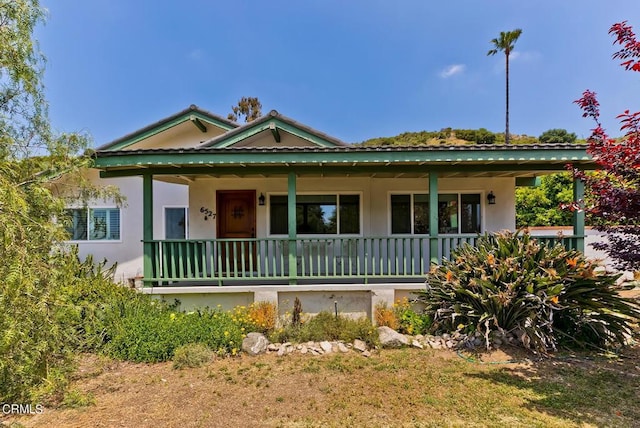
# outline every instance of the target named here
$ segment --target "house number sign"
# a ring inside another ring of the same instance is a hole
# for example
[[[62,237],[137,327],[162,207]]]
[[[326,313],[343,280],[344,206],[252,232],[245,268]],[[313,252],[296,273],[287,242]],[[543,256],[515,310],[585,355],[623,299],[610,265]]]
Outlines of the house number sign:
[[[206,221],[210,219],[211,218],[215,219],[216,217],[216,213],[213,212],[209,209],[205,207],[201,207],[200,210],[200,212],[204,214],[204,220]]]

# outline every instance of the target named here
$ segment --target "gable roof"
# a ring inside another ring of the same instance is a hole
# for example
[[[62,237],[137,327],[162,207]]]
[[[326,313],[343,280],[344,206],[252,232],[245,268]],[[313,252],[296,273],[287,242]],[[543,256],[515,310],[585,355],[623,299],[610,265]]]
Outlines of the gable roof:
[[[192,104],[187,108],[174,114],[149,125],[110,142],[99,147],[95,150],[103,151],[108,150],[119,150],[130,146],[136,143],[189,120],[194,122],[194,125],[199,127],[204,125],[200,122],[203,121],[228,131],[240,126],[236,123]]]
[[[309,142],[318,147],[345,147],[349,145],[344,142],[331,136],[294,120],[281,114],[275,110],[271,110],[269,113],[228,132],[204,142],[201,146],[203,148],[224,148],[229,147],[252,136],[268,130],[276,136],[280,130],[287,132]]]

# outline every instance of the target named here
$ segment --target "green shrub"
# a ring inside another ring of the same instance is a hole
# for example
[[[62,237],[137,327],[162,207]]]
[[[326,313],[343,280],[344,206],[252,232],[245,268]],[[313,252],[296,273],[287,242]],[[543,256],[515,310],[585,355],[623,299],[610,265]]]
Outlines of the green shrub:
[[[329,312],[320,312],[320,313],[297,326],[290,324],[274,332],[271,336],[271,340],[275,342],[284,342],[288,341],[299,342],[333,340],[341,340],[346,342],[350,342],[356,339],[362,340],[373,346],[377,344],[378,339],[376,330],[370,321],[366,318],[354,319],[342,316],[336,316]]]
[[[213,358],[213,352],[206,345],[199,343],[190,343],[177,348],[174,353],[173,360],[173,365],[174,369],[192,368],[200,367],[210,362]]]
[[[75,408],[86,407],[95,405],[95,399],[93,394],[83,392],[77,389],[73,389],[66,392],[62,401],[62,406],[69,408]]]
[[[112,279],[116,266],[107,267],[104,261],[98,264],[94,263],[93,259],[90,255],[84,262],[78,262],[76,267],[77,275],[73,280],[67,282],[64,288],[64,292],[70,304],[74,309],[74,318],[68,322],[75,328],[75,347],[78,352],[98,352],[109,339],[108,330],[109,326],[120,321],[117,316],[116,306],[120,305],[124,302],[131,304],[141,297],[137,291],[114,283]],[[73,252],[77,251],[74,247]]]
[[[558,343],[583,346],[593,345],[599,347],[624,344],[627,337],[632,334],[633,321],[640,319],[640,306],[629,299],[620,298],[615,285],[618,276],[600,272],[596,262],[586,259],[581,252],[565,249],[562,245],[548,246],[526,234],[505,232],[490,236],[480,236],[475,246],[465,245],[453,252],[452,259],[433,269],[428,275],[426,291],[419,293],[419,298],[426,306],[426,311],[434,321],[432,329],[452,331],[458,329],[488,333],[495,330],[501,333],[518,331],[524,345],[542,352],[556,349]]]
[[[414,335],[423,334],[427,333],[432,323],[430,315],[421,311],[416,311],[407,297],[396,302],[392,308],[388,308],[386,303],[377,304],[374,310],[374,317],[377,326],[387,326],[403,334]]]
[[[107,354],[116,358],[140,362],[154,362],[171,360],[177,347],[190,343],[203,343],[220,355],[236,355],[242,340],[242,333],[240,325],[234,321],[231,314],[217,310],[206,309],[188,313],[178,312],[164,303],[139,294],[139,298],[132,302],[121,302],[119,308],[120,322],[115,322],[108,327],[107,332],[109,339],[104,348]]]
[[[207,309],[187,313],[176,311],[176,305],[171,305],[136,291],[110,282],[102,277],[100,266],[92,270],[86,265],[86,276],[93,277],[93,281],[76,283],[69,288],[69,294],[77,310],[75,324],[78,335],[78,349],[85,351],[101,352],[115,358],[139,362],[154,362],[171,360],[177,347],[191,343],[203,343],[220,355],[235,355],[239,350],[243,331],[242,322],[229,313]]]
[[[429,314],[422,311],[416,311],[409,300],[406,298],[396,303],[393,308],[395,316],[398,321],[398,332],[405,334],[412,335],[424,334],[427,333],[431,326],[432,322],[431,317]]]
[[[92,259],[81,263],[77,255],[77,248],[67,249],[61,246],[53,246],[48,250],[31,248],[31,244],[17,241],[4,246],[0,243],[0,258],[5,262],[0,268],[0,275],[3,279],[0,285],[0,402],[24,402],[36,397],[42,400],[61,397],[67,385],[65,378],[72,371],[74,351],[79,348],[84,336],[79,326],[82,311],[69,291],[74,287],[89,288],[98,274],[89,275],[90,269],[95,272]],[[40,250],[40,257],[35,256]]]

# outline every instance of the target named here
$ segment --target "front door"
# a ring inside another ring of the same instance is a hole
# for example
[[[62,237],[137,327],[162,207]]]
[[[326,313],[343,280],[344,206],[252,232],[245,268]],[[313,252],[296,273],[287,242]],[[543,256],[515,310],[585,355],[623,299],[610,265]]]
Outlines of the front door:
[[[256,220],[256,190],[236,190],[230,191],[222,190],[216,192],[218,213],[217,234],[218,239],[229,239],[235,241],[220,241],[218,248],[221,265],[218,270],[226,276],[235,275],[255,269],[256,263],[255,242],[248,240],[246,241],[242,238],[255,238]]]

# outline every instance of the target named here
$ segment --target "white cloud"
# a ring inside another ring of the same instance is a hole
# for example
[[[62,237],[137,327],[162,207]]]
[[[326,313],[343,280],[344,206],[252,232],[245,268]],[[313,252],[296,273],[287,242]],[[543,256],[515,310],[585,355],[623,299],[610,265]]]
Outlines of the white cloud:
[[[445,79],[464,72],[465,68],[465,64],[453,64],[448,66],[439,73],[440,77]]]

